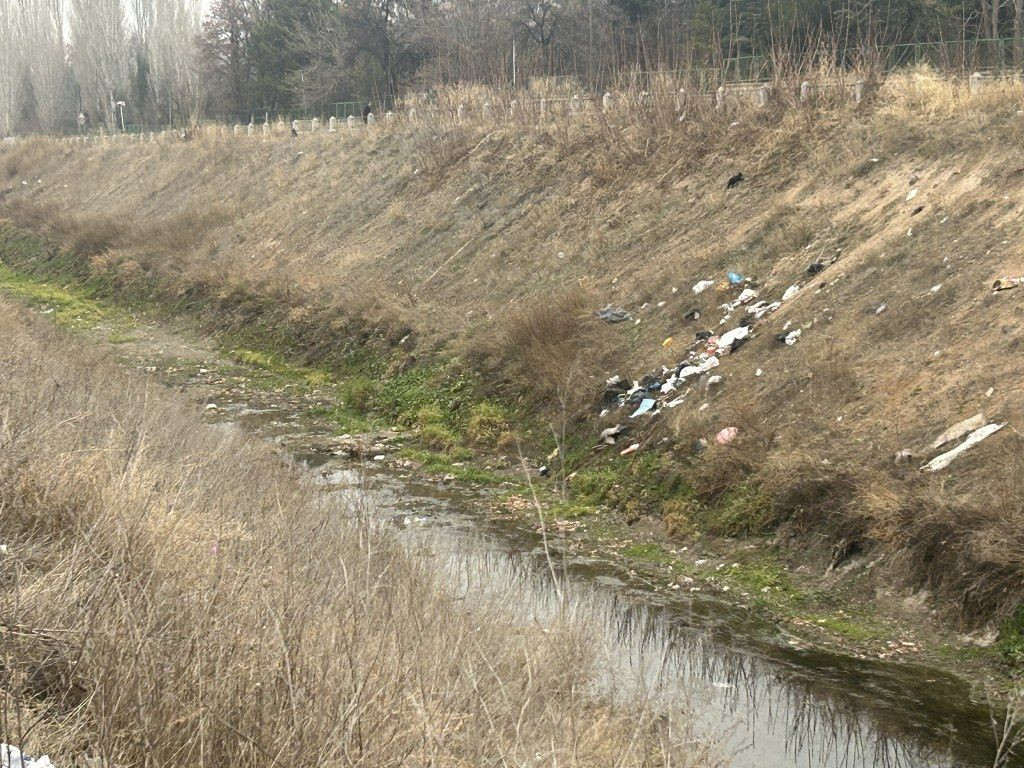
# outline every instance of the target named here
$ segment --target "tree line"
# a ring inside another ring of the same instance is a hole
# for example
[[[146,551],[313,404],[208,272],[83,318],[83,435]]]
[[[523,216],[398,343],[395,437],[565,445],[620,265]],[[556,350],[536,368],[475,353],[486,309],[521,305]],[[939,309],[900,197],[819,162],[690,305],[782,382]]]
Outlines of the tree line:
[[[481,83],[493,86],[523,85],[538,77],[571,77],[583,87],[601,87],[628,72],[695,67],[745,67],[749,77],[785,58],[824,56],[845,61],[884,54],[892,59],[914,59],[922,49],[913,45],[938,40],[959,41],[944,65],[1024,64],[1024,0],[553,0],[215,0],[205,9],[198,0],[0,0],[0,134],[77,129],[80,114],[88,127],[101,124],[112,129],[182,123],[209,117],[246,121],[268,114],[327,113],[336,102],[390,102],[398,94],[448,83]],[[977,40],[1012,38],[1010,46]]]

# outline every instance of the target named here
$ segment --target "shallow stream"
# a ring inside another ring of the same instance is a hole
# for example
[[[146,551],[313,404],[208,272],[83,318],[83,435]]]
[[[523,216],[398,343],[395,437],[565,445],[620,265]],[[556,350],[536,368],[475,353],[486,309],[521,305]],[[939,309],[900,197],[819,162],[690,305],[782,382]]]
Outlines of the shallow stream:
[[[784,633],[743,609],[704,593],[658,591],[615,564],[561,554],[557,536],[546,541],[534,526],[487,515],[487,494],[425,480],[379,464],[358,462],[315,450],[295,456],[330,492],[358,498],[359,505],[396,529],[401,539],[434,562],[436,571],[466,604],[489,595],[500,595],[524,622],[546,622],[563,610],[584,624],[602,655],[606,692],[684,703],[692,711],[698,736],[721,739],[730,766],[737,768],[894,766],[920,768],[993,766],[997,754],[989,707],[976,699],[967,683],[944,672],[920,665],[858,659],[814,648],[793,647]],[[308,431],[299,414],[263,408],[257,411],[240,402],[223,404],[217,419],[270,440]]]

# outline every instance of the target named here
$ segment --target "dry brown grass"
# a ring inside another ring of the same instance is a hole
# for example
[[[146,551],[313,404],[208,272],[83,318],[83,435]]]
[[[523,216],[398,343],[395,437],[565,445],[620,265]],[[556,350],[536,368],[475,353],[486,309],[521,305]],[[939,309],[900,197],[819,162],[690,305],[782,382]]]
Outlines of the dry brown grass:
[[[200,766],[570,765],[635,766],[694,764],[699,750],[670,746],[666,731],[641,710],[625,713],[584,694],[592,658],[578,632],[561,623],[548,632],[514,623],[497,605],[482,600],[469,610],[458,609],[430,572],[432,566],[405,552],[361,515],[319,495],[263,447],[201,424],[197,415],[146,380],[123,375],[96,353],[72,351],[66,342],[1,305],[0,323],[6,342],[0,357],[0,648],[0,727],[6,740],[69,765],[80,755],[99,758],[103,765]]]
[[[723,111],[693,94],[677,107],[678,79],[661,78],[642,99],[640,83],[624,83],[607,115],[590,102],[569,119],[562,101],[541,121],[536,100],[522,94],[516,119],[506,118],[510,94],[478,88],[442,92],[434,115],[422,104],[416,122],[402,120],[364,132],[240,141],[208,132],[189,144],[73,146],[35,155],[30,168],[44,183],[23,187],[16,178],[7,198],[97,222],[82,246],[115,242],[118,259],[136,262],[169,295],[217,297],[217,323],[241,327],[267,317],[314,353],[375,337],[403,340],[409,359],[475,348],[474,365],[502,363],[520,385],[534,385],[553,401],[572,391],[582,409],[600,377],[621,372],[636,378],[660,364],[675,364],[698,329],[714,330],[723,296],[710,292],[694,298],[688,286],[734,268],[757,277],[766,297],[778,297],[792,283],[802,292],[759,326],[749,344],[723,361],[721,392],[692,398],[679,412],[709,402],[682,444],[735,424],[758,446],[751,457],[721,451],[723,466],[706,468],[709,492],[725,488],[730,478],[763,483],[769,496],[796,520],[834,530],[861,529],[897,550],[914,544],[913,528],[886,522],[885,504],[856,502],[861,487],[913,495],[917,466],[894,470],[891,457],[900,449],[919,451],[944,427],[979,410],[1022,429],[1018,361],[1023,346],[1015,293],[988,295],[994,276],[1024,274],[1024,235],[1014,203],[1024,192],[1024,122],[1017,114],[1024,88],[1017,80],[1000,81],[971,97],[966,84],[921,70],[890,77],[858,108],[847,97],[857,73],[813,72],[805,66],[779,78],[767,109],[736,96]],[[1017,521],[1016,495],[990,501],[991,509],[965,501],[971,489],[996,487],[1003,472],[984,447],[941,482],[920,491],[924,508],[956,511],[958,547],[1004,586],[1000,562],[1016,563],[1015,547],[1000,521]],[[144,239],[104,236],[108,220],[137,222],[139,233],[169,212],[215,208],[229,212],[179,255],[160,256]],[[609,303],[634,311],[640,325],[604,326],[591,313]],[[786,347],[772,340],[787,322],[806,329],[798,346]],[[809,261],[838,252],[840,259],[817,278],[805,274]],[[948,578],[955,595],[960,583],[922,557],[912,572]],[[807,104],[798,102],[799,82],[803,77],[822,85]],[[535,95],[555,99],[571,95],[542,83]],[[995,448],[1015,444],[1008,429],[990,439]],[[725,178],[742,170],[747,181],[726,191]],[[589,292],[569,301],[567,287],[584,284]],[[694,306],[704,314],[700,324],[681,319]],[[455,126],[455,109],[462,102],[469,117]],[[495,111],[490,122],[479,119],[484,101]],[[764,445],[759,467],[741,478]]]

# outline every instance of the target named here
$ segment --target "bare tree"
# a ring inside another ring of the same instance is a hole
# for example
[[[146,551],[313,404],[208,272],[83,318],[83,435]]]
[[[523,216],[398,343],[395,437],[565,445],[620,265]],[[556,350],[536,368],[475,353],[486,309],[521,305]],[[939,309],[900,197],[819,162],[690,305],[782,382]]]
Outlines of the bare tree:
[[[126,91],[129,73],[128,48],[124,10],[120,0],[69,0],[70,57],[73,71],[79,86],[83,105],[97,115],[103,115],[106,123],[111,126],[115,125],[115,108],[118,97]]]

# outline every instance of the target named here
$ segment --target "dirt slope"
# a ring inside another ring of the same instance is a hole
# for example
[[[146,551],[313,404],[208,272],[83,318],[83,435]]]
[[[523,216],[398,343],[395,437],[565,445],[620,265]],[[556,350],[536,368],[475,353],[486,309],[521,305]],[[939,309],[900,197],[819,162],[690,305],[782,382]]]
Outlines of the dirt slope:
[[[713,496],[751,476],[798,530],[823,524],[841,548],[867,539],[898,542],[911,571],[953,589],[967,608],[1004,617],[1021,600],[1024,559],[1020,431],[1024,389],[1019,378],[1024,288],[992,293],[993,279],[1024,274],[1021,208],[1024,190],[1024,92],[1012,82],[973,100],[962,85],[917,75],[892,82],[870,105],[785,107],[651,123],[624,115],[592,116],[541,127],[505,124],[421,125],[260,140],[208,135],[192,142],[98,145],[27,143],[0,156],[7,215],[36,222],[61,217],[118,227],[167,225],[158,251],[123,235],[102,259],[189,283],[285,287],[300,308],[316,299],[398,329],[418,356],[442,351],[504,359],[524,351],[507,342],[509,325],[541,323],[541,307],[577,307],[570,329],[541,327],[532,343],[552,353],[519,358],[550,361],[559,371],[534,371],[536,379],[621,373],[631,378],[685,361],[698,331],[722,332],[739,325],[745,309],[721,310],[744,287],[728,286],[728,270],[750,278],[760,300],[777,301],[794,284],[800,292],[755,323],[748,343],[720,360],[721,384],[697,383],[679,408],[663,409],[651,431],[669,430],[685,458],[694,439],[736,425],[741,436],[732,447],[712,447],[697,474]],[[946,426],[979,412],[1006,427],[938,473],[920,473],[919,464],[939,452],[927,447]],[[590,312],[608,304],[627,309],[635,320],[613,326],[600,323]],[[802,335],[791,347],[775,338],[798,328]],[[715,287],[695,296],[692,285],[714,279]],[[744,180],[727,190],[726,180],[740,171]],[[893,456],[903,449],[914,455],[897,465]],[[806,271],[815,262],[828,265],[817,275]],[[622,410],[605,418],[628,422]]]

